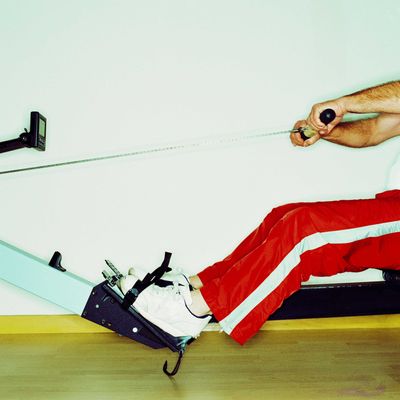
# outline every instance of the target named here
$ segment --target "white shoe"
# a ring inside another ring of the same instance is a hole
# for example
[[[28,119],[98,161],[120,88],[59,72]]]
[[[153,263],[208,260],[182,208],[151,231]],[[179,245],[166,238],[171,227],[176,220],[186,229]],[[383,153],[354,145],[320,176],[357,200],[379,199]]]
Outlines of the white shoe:
[[[189,279],[184,273],[179,270],[173,270],[161,276],[161,281],[158,286],[167,286],[172,285],[176,283],[180,286],[189,288],[190,286]],[[134,286],[138,279],[143,279],[146,274],[145,272],[134,268],[130,268],[127,275],[120,279],[117,284],[120,289],[124,295]],[[163,281],[166,283],[163,285]]]
[[[188,307],[191,303],[191,295],[188,287],[180,287],[176,284],[165,287],[159,287],[155,285],[150,286],[140,293],[133,306],[141,315],[164,331],[176,337],[187,336],[197,338],[211,319],[210,315],[198,317],[191,313]]]
[[[187,287],[185,288],[190,288],[190,286],[189,277],[182,272],[182,270],[178,269],[174,269],[171,271],[166,273],[161,277],[161,281],[159,285],[160,286],[164,286],[168,285],[168,283],[172,284],[176,283],[180,286]],[[166,285],[162,285],[163,281],[167,284]]]
[[[161,277],[161,281],[157,285],[163,287],[177,284],[184,287],[190,288],[190,284],[189,279],[184,273],[178,270],[173,270],[166,273]],[[117,283],[118,287],[124,295],[132,288],[139,279],[142,280],[146,274],[145,272],[138,270],[134,268],[129,268],[128,274],[121,278]]]

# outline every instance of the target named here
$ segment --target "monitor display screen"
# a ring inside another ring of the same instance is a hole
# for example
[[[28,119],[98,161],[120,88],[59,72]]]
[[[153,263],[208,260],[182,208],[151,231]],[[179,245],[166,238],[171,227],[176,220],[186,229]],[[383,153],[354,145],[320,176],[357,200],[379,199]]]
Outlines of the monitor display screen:
[[[43,138],[45,138],[46,134],[46,123],[43,119],[39,118],[39,135]]]

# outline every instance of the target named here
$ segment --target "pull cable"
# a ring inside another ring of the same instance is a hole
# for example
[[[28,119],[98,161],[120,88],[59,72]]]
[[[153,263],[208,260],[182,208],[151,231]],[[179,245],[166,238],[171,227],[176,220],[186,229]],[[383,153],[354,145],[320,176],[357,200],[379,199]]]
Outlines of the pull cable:
[[[53,168],[71,165],[121,158],[172,151],[180,150],[184,150],[213,145],[230,144],[260,138],[268,137],[296,132],[300,133],[301,136],[305,141],[317,133],[311,126],[306,126],[295,129],[281,131],[247,134],[241,136],[229,137],[220,137],[212,139],[203,138],[191,143],[183,144],[169,144],[152,148],[123,153],[88,158],[56,163],[0,171],[0,175],[10,174],[30,171],[42,169]],[[326,109],[321,112],[320,117],[321,121],[326,125],[333,121],[336,117],[335,111],[331,109]]]
[[[12,169],[0,171],[0,175],[11,174],[36,170],[54,168],[73,165],[122,158],[133,157],[143,155],[159,153],[172,151],[185,150],[214,145],[231,144],[254,139],[268,137],[278,135],[287,134],[291,132],[296,132],[299,130],[289,130],[246,135],[238,137],[230,137],[211,139],[201,139],[195,142],[184,144],[169,144],[148,149],[138,150],[130,152],[113,154],[109,155],[93,157],[48,164]]]

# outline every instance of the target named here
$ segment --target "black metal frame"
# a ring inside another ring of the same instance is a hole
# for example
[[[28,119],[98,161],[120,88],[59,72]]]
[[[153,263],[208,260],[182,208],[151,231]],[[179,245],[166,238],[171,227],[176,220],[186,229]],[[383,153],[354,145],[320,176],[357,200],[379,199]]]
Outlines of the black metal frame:
[[[400,285],[390,282],[383,281],[379,282],[370,282],[304,286],[297,292],[285,300],[281,308],[274,313],[269,320],[311,318],[317,318],[372,315],[391,314],[395,314],[400,313]]]
[[[168,376],[172,376],[177,373],[184,353],[188,344],[194,340],[191,336],[177,337],[173,336],[165,332],[141,316],[131,305],[126,311],[123,307],[123,297],[110,287],[106,280],[94,287],[82,314],[82,317],[113,331],[155,349],[168,347],[172,352],[178,352],[179,356],[173,371],[169,372],[167,360],[164,364],[163,370]]]

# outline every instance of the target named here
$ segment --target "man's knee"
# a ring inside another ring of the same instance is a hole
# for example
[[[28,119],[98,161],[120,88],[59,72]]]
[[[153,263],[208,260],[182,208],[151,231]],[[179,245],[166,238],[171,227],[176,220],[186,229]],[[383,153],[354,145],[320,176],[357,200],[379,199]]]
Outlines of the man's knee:
[[[264,222],[269,222],[267,221],[273,220],[277,222],[297,209],[303,207],[307,203],[290,203],[282,205],[276,207],[272,209],[268,215],[264,218]]]
[[[286,223],[291,224],[297,223],[300,222],[308,222],[312,221],[313,217],[316,215],[315,208],[316,207],[311,204],[302,204],[286,213],[283,218]]]

